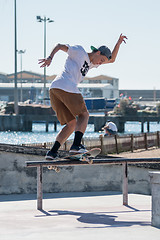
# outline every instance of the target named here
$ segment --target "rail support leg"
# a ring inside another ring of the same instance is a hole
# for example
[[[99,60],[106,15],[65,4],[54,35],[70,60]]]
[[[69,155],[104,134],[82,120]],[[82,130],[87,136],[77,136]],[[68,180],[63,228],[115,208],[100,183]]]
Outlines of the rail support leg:
[[[38,210],[42,210],[42,201],[43,195],[42,184],[42,180],[43,168],[41,165],[37,167],[37,208]]]
[[[127,207],[128,203],[128,168],[127,164],[128,166],[127,162],[125,163],[123,163],[123,205],[126,205]]]
[[[46,121],[46,132],[48,132],[49,123]]]

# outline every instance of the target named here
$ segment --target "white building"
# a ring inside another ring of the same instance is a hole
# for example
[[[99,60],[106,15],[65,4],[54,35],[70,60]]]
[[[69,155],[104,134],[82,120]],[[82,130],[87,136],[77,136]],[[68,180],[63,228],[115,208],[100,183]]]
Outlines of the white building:
[[[78,85],[79,88],[84,97],[103,97],[108,99],[119,98],[119,79],[101,75],[93,78],[85,78],[83,82]]]
[[[109,99],[115,99],[119,97],[119,79],[101,75],[102,76],[97,76],[93,78],[84,78],[83,82],[78,85],[79,88],[83,96],[88,98],[89,97],[103,97]],[[31,72],[29,72],[23,71],[22,80],[18,79],[18,85],[17,83],[19,100],[20,102],[20,95],[22,91],[23,98],[22,96],[23,101],[25,101],[29,99],[33,99],[31,100],[36,101],[38,100],[36,99],[43,98],[43,91],[44,85],[42,77],[42,75],[35,74]],[[3,101],[14,101],[14,75],[12,75],[14,74],[8,75],[8,81],[7,83],[4,79],[0,84],[0,100]],[[47,85],[46,83],[47,92],[48,98],[49,96],[49,89],[50,83],[55,77],[55,75],[51,76],[47,76]],[[19,77],[21,76],[19,72]]]

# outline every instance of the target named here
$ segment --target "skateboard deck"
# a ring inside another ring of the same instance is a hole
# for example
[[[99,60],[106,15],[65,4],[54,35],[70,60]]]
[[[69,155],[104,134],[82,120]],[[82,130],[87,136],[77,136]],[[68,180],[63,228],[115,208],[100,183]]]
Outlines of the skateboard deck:
[[[90,150],[89,150],[85,153],[70,153],[68,156],[60,158],[53,160],[53,162],[56,161],[64,159],[67,160],[74,160],[85,161],[89,163],[90,164],[94,163],[93,162],[93,158],[95,158],[101,151],[101,149],[99,148],[94,148]],[[48,166],[48,169],[51,170],[56,170],[54,171],[58,173],[59,171],[60,173],[60,167],[54,166]]]
[[[92,159],[98,155],[101,151],[101,149],[99,148],[94,148],[90,150],[89,150],[85,153],[81,153],[71,154],[69,158],[73,160],[85,161],[91,164],[93,163],[93,160]]]

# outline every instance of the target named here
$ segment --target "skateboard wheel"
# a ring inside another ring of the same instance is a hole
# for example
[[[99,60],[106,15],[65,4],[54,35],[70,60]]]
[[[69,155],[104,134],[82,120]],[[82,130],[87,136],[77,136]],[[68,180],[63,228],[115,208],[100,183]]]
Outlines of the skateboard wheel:
[[[79,160],[83,161],[87,161],[87,160],[85,156],[81,156],[83,157]]]
[[[46,167],[50,170],[55,170],[55,172],[59,173],[60,172],[60,168],[59,167],[51,166]]]
[[[59,173],[60,172],[60,168],[56,167],[54,169],[56,173]]]
[[[89,164],[93,164],[93,160],[91,158],[89,161]]]

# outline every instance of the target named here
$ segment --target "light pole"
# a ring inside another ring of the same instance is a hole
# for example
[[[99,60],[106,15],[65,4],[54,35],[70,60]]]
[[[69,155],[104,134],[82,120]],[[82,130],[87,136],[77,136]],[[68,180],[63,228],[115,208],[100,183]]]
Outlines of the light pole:
[[[15,22],[14,20],[15,26],[15,48],[14,46],[15,54],[15,72],[14,76],[15,74],[14,79],[14,111],[17,116],[18,114],[18,96],[17,81],[17,31],[16,16],[16,0],[14,0],[14,18]]]
[[[41,16],[38,16],[36,17],[38,22],[44,22],[44,58],[46,58],[46,22],[50,23],[55,22],[49,18],[45,18],[47,17],[45,15],[43,19]],[[43,98],[43,102],[45,105],[46,93],[46,67],[44,67],[44,83]]]
[[[19,49],[18,54],[20,54],[21,62],[21,88],[20,101],[22,102],[23,101],[22,88],[22,54],[26,52],[26,50],[20,50]]]

